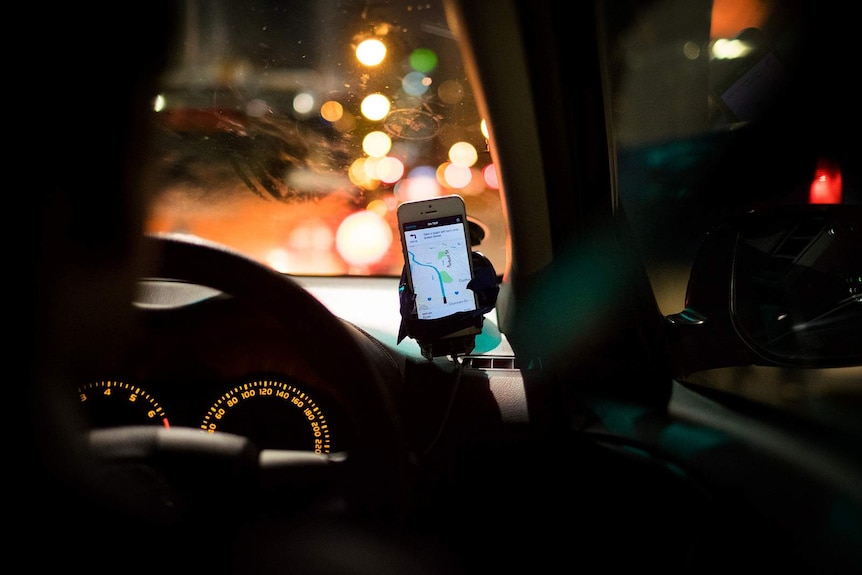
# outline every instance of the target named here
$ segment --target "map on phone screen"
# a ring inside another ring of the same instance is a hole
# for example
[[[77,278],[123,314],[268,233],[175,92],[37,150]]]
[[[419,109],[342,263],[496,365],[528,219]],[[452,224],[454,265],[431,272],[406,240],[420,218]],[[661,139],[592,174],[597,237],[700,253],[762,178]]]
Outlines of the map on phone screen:
[[[463,219],[458,215],[417,222],[411,222],[404,225],[404,235],[417,311],[418,319],[433,319],[476,308],[474,292],[466,287],[471,279],[471,251],[466,239]]]

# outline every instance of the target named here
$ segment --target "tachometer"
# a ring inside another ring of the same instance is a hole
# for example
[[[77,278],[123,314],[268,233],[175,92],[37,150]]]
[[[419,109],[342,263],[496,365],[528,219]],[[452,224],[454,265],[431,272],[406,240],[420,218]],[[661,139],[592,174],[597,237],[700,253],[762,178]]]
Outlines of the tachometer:
[[[86,415],[91,425],[98,428],[129,425],[156,424],[170,427],[167,416],[162,406],[149,392],[134,384],[119,380],[103,380],[88,383],[78,388],[79,398],[84,406]]]
[[[223,431],[248,437],[260,448],[305,450],[317,453],[330,453],[333,449],[329,423],[321,408],[313,398],[296,386],[282,381],[272,380],[257,380],[244,383],[229,390],[215,401],[206,412],[200,427],[208,432]]]

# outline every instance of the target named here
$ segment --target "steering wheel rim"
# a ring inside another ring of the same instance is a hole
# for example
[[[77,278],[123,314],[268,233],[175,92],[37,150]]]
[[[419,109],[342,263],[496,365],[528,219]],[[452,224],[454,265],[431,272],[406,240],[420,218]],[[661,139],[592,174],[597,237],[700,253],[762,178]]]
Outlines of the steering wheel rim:
[[[349,404],[355,437],[346,458],[312,463],[318,478],[321,473],[338,474],[338,485],[343,486],[347,513],[367,519],[389,522],[403,516],[407,505],[410,458],[391,385],[385,380],[370,350],[380,350],[362,339],[367,337],[352,326],[331,313],[322,303],[291,278],[222,245],[191,236],[171,234],[149,234],[143,238],[144,271],[142,279],[168,279],[206,286],[258,306],[284,326],[297,353],[308,359],[328,381],[338,382]],[[199,456],[214,449],[225,462],[225,469],[242,469],[244,474],[256,476],[259,484],[294,483],[291,473],[308,475],[308,460],[292,469],[296,457],[270,452],[266,458],[254,446],[237,449],[237,436],[215,432],[213,442],[182,441],[168,442],[164,430],[142,429],[91,433],[91,445],[100,457],[115,461],[132,456],[139,459],[158,459],[165,450]],[[282,462],[269,470],[265,461]]]

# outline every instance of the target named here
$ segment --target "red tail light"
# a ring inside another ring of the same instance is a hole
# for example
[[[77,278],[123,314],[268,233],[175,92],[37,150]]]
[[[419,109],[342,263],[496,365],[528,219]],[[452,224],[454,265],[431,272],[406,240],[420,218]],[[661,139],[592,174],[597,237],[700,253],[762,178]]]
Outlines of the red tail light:
[[[809,204],[840,204],[842,200],[842,177],[840,169],[837,163],[831,160],[821,158],[818,163],[813,180],[810,185],[809,200]]]

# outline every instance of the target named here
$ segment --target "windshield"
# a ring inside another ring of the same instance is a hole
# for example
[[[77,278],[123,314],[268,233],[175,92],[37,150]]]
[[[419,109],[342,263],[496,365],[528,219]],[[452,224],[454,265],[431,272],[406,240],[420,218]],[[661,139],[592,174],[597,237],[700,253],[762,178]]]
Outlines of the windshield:
[[[483,120],[478,111],[455,35],[448,25],[442,2],[317,1],[282,4],[261,0],[242,2],[177,2],[179,35],[153,106],[157,134],[146,231],[185,233],[220,242],[284,273],[296,275],[400,276],[403,266],[395,209],[405,201],[454,194],[462,196],[481,251],[499,273],[507,269],[509,232]],[[843,94],[799,78],[840,78],[829,63],[831,47],[813,43],[801,31],[808,15],[797,1],[717,0],[713,2],[601,2],[609,108],[608,121],[613,140],[615,191],[637,240],[662,312],[669,315],[684,308],[688,275],[705,234],[729,216],[755,208],[787,204],[859,204],[858,148],[840,142],[846,122],[829,120],[834,110],[852,110]],[[807,96],[821,108],[794,107]]]
[[[491,162],[484,127],[471,94],[457,44],[448,28],[441,2],[383,3],[321,1],[284,5],[268,2],[187,2],[179,4],[181,33],[154,105],[157,133],[146,231],[190,234],[221,243],[285,273],[300,275],[401,275],[403,264],[396,220],[396,206],[406,201],[450,194],[461,195],[481,243],[473,248],[487,256],[499,271],[505,267],[506,232],[495,170]]]

